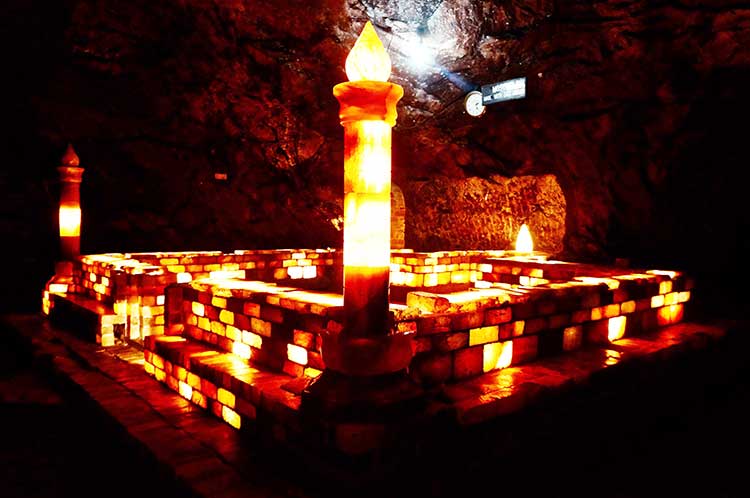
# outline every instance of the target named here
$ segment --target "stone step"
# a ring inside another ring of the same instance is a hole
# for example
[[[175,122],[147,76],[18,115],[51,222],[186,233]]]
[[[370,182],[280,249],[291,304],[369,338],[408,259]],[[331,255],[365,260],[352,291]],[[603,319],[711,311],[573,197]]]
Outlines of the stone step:
[[[115,335],[124,329],[126,319],[115,314],[111,306],[88,297],[77,294],[63,294],[49,293],[52,304],[50,315],[50,320],[57,326],[72,330],[82,338],[93,341],[103,346],[113,346],[115,342]]]
[[[304,386],[299,379],[280,373],[270,372],[250,363],[236,355],[219,350],[199,341],[177,336],[149,336],[144,342],[144,365],[146,372],[197,405],[209,410],[238,429],[244,422],[256,419],[259,411],[269,413],[285,425],[294,426],[299,424],[298,415],[301,399],[299,395]]]

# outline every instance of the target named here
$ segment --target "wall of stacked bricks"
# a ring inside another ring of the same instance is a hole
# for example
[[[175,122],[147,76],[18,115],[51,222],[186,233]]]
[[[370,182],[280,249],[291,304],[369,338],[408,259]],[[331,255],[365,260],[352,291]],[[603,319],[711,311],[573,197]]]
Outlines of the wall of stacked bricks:
[[[430,384],[465,378],[548,355],[576,349],[588,342],[607,343],[611,338],[629,335],[682,320],[684,303],[690,299],[690,282],[676,272],[629,273],[625,270],[573,264],[505,259],[501,252],[467,251],[416,253],[404,250],[392,252],[392,293],[401,304],[391,305],[394,333],[415,333],[416,353],[409,371],[419,382]],[[324,367],[321,355],[321,334],[341,330],[341,302],[316,304],[314,294],[305,300],[294,299],[303,280],[313,289],[340,288],[340,262],[334,251],[272,250],[230,253],[152,254],[83,257],[74,290],[111,305],[128,338],[135,340],[165,333],[177,333],[291,376],[317,376]],[[218,283],[228,278],[277,282],[273,292],[214,293]],[[500,287],[502,296],[479,297],[459,304],[449,302],[452,291],[459,293],[481,283],[483,287]],[[109,329],[101,331],[104,337],[112,333]]]
[[[530,361],[535,358],[575,350],[587,343],[605,344],[615,339],[681,321],[685,304],[690,298],[691,282],[679,273],[653,271],[641,273],[581,265],[512,261],[471,253],[478,276],[489,287],[511,279],[519,285],[511,288],[502,283],[502,294],[510,294],[510,299],[491,295],[458,303],[449,301],[449,295],[417,290],[407,294],[407,306],[394,304],[391,309],[395,333],[414,333],[417,349],[409,372],[419,382],[427,384],[447,382]],[[320,350],[322,333],[341,331],[341,301],[318,302],[303,291],[270,287],[253,290],[229,290],[209,281],[170,285],[166,291],[167,323],[175,326],[167,332],[183,335],[163,338],[152,337],[146,344],[146,370],[179,393],[237,428],[247,419],[256,419],[259,409],[284,413],[291,424],[299,398],[283,388],[284,382],[271,371],[293,377],[316,377],[324,368]],[[450,253],[411,254],[394,255],[394,267],[411,263],[411,273],[425,276],[428,265],[443,271],[440,265],[460,265],[465,253],[448,257]],[[440,259],[458,257],[457,263]]]

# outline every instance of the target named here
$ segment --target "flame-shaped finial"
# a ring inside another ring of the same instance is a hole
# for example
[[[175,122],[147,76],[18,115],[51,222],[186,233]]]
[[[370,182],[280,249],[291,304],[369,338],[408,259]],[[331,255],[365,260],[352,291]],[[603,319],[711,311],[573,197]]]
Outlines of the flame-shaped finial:
[[[345,65],[346,71],[349,81],[358,81],[362,80],[379,81],[385,82],[389,79],[391,68],[391,61],[389,56],[382,44],[370,21],[367,21],[360,35],[356,41],[347,58]]]
[[[67,148],[64,154],[61,159],[61,165],[68,167],[79,167],[80,162],[79,158],[73,148],[72,144],[68,144]]]
[[[522,224],[517,237],[515,249],[518,252],[529,253],[533,252],[533,241],[529,230],[526,224]]]

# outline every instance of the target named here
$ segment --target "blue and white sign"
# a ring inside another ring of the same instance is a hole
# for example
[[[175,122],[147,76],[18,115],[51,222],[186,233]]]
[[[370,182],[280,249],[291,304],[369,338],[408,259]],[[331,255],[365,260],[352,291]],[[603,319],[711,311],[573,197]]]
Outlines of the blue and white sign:
[[[526,78],[522,77],[488,85],[483,85],[481,88],[483,105],[487,105],[510,100],[523,99],[526,95]]]

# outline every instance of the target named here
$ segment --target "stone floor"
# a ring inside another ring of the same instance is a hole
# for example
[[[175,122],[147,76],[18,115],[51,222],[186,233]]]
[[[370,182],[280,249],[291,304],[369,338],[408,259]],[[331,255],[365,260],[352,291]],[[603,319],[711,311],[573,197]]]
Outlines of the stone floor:
[[[201,496],[426,496],[439,497],[499,494],[522,496],[706,496],[745,496],[744,459],[739,457],[750,442],[750,431],[746,422],[750,413],[750,367],[745,360],[750,330],[744,322],[725,324],[730,332],[723,342],[661,363],[646,364],[623,375],[592,382],[590,386],[497,422],[477,425],[457,433],[436,434],[433,439],[385,462],[370,462],[367,473],[361,467],[330,467],[309,455],[269,449],[196,410],[142,373],[141,366],[123,361],[137,359],[125,349],[117,350],[121,359],[95,353],[94,348],[77,347],[74,337],[61,342],[50,336],[32,346],[16,334],[2,333],[0,392],[0,481],[4,483],[3,496],[133,495],[186,496],[186,488]],[[114,379],[86,365],[92,362],[119,366]],[[26,315],[21,318],[31,322],[42,336],[45,321]]]

